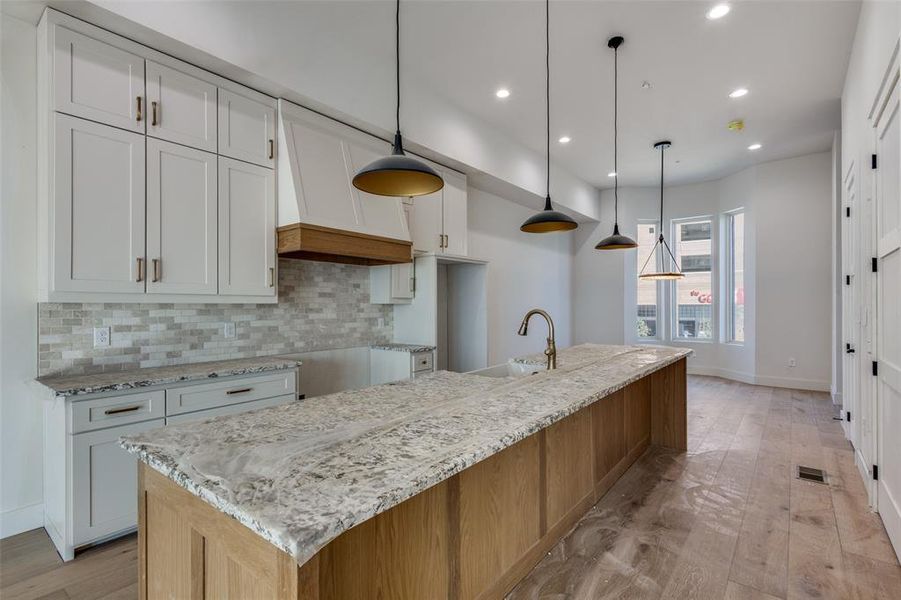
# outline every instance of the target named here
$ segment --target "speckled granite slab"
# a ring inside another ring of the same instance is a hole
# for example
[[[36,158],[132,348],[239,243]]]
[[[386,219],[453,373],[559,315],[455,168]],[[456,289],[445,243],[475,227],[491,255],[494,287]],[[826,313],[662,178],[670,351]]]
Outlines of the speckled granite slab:
[[[214,378],[253,374],[294,368],[300,365],[300,361],[278,356],[249,358],[139,369],[115,372],[65,376],[56,376],[37,378],[38,382],[51,389],[58,396],[71,396],[122,390]]]
[[[657,347],[617,347],[585,345],[561,351],[558,369],[524,377],[495,378],[441,371],[413,380],[339,393],[280,406],[183,426],[176,425],[121,439],[121,445],[152,467],[223,512],[235,518],[302,563],[343,532],[642,377],[690,354],[691,350]]]
[[[434,346],[413,344],[393,343],[388,343],[384,344],[375,344],[370,346],[371,349],[387,350],[394,351],[411,353],[428,352],[436,350]]]

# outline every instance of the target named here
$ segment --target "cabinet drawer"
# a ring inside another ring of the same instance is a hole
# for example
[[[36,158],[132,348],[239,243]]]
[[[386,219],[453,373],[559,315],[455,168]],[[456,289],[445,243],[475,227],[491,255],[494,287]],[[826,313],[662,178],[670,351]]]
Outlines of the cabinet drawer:
[[[163,390],[159,390],[91,400],[73,402],[71,428],[71,433],[77,433],[161,418],[165,415]]]
[[[295,394],[296,371],[292,369],[274,374],[185,387],[166,390],[166,416],[180,414],[278,396]]]
[[[415,353],[411,355],[412,359],[412,372],[433,371],[433,352],[421,352],[419,353]]]
[[[291,394],[270,398],[240,403],[188,413],[179,414],[168,417],[166,421],[167,425],[177,424],[194,421],[199,421],[215,417],[240,413],[285,404],[295,400],[295,396]]]

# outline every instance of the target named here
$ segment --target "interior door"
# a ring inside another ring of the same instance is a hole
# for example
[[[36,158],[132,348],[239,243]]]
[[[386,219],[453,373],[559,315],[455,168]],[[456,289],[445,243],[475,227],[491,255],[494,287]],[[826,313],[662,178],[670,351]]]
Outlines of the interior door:
[[[275,108],[268,103],[244,96],[227,89],[219,88],[218,95],[219,154],[271,168],[275,166]]]
[[[275,245],[275,178],[273,170],[219,156],[219,295],[240,295],[273,296],[276,292]]]
[[[875,255],[875,206],[873,177],[861,177],[859,190],[860,198],[860,218],[858,224],[858,238],[855,274],[852,278],[852,284],[855,288],[859,318],[857,362],[858,393],[856,404],[860,419],[854,425],[857,444],[855,448],[855,459],[871,501],[874,505],[876,500],[871,468],[877,461],[877,427],[876,383],[872,373],[872,363],[877,360],[876,335],[876,274],[872,272],[872,259]]]
[[[52,278],[54,291],[124,293],[143,293],[145,289],[143,263],[145,255],[145,139],[143,135],[61,114],[55,114],[55,132]]]
[[[148,113],[147,135],[215,153],[217,149],[217,88],[212,84],[163,65],[147,61],[146,69]]]
[[[55,45],[53,62],[54,102],[55,110],[143,134],[146,115],[144,104],[144,59],[108,44],[87,37],[60,26],[54,26]]]
[[[149,138],[147,142],[147,256],[148,260],[147,291],[153,293],[196,294],[217,294],[217,158],[214,154],[160,140]]]
[[[842,361],[843,383],[842,397],[844,425],[847,437],[855,448],[859,447],[861,415],[858,406],[860,359],[859,330],[861,326],[855,282],[856,278],[859,237],[857,232],[860,208],[857,195],[857,164],[852,164],[845,177],[843,188],[844,195],[843,202],[844,215],[842,222],[842,300],[843,313],[842,324],[842,338],[845,348]]]
[[[878,366],[877,378],[878,454],[877,507],[896,551],[901,552],[901,334],[901,176],[901,128],[899,124],[899,72],[897,61],[893,67],[884,101],[875,121],[876,152],[877,162],[875,171],[876,241],[877,272],[876,277],[876,342]]]

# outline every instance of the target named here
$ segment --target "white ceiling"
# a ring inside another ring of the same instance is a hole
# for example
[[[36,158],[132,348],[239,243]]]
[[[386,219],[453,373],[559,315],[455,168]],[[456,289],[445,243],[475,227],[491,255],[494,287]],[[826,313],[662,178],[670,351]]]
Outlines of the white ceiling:
[[[815,0],[733,1],[730,15],[712,22],[703,15],[714,2],[688,0],[615,2],[554,0],[551,4],[552,136],[570,135],[573,141],[565,146],[552,142],[553,162],[597,187],[610,187],[612,165],[612,53],[605,44],[613,33],[626,37],[620,52],[620,185],[654,185],[658,179],[659,159],[651,144],[664,137],[673,141],[666,179],[674,184],[717,178],[758,162],[829,149],[840,118],[840,97],[860,2]],[[264,75],[291,70],[292,88],[315,97],[341,98],[339,109],[383,127],[393,118],[393,0],[196,2],[90,0],[100,6],[147,4],[146,15],[162,15],[171,36],[200,40],[226,36],[231,47],[239,48],[244,67]],[[544,154],[544,2],[533,0],[404,0],[402,4],[402,71],[405,91],[428,90],[427,94],[409,92],[403,114],[441,121],[449,107],[468,113],[516,143]],[[741,117],[747,124],[743,133],[728,132],[726,122]],[[751,89],[746,97],[732,101],[727,94],[739,85]],[[502,102],[493,93],[503,85],[512,95]],[[753,141],[764,145],[757,153],[745,149]],[[64,10],[78,3],[52,2]],[[20,3],[4,1],[4,13]],[[24,2],[31,10],[45,2]]]

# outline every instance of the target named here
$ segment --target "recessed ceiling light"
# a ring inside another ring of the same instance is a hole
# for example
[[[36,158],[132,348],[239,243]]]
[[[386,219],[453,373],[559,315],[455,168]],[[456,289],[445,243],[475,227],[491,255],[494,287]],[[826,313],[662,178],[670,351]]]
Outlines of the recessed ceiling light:
[[[502,88],[497,90],[495,94],[497,98],[504,99],[509,97],[510,96],[510,92],[507,88]]]
[[[748,146],[748,150],[754,151],[759,149],[762,148],[762,144],[758,143],[755,143]]]
[[[731,8],[728,4],[722,3],[723,4],[718,4],[712,7],[706,14],[707,19],[712,20],[720,19],[726,15],[730,12]]]
[[[729,98],[739,98],[744,96],[748,94],[749,90],[746,88],[737,88],[729,94]]]
[[[570,142],[571,138],[567,136],[564,135],[557,140],[561,144],[566,144]]]
[[[612,171],[608,173],[608,177],[614,177],[618,174],[614,171]]]

